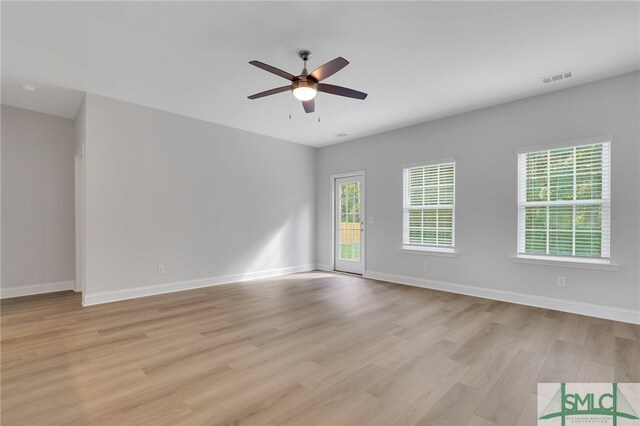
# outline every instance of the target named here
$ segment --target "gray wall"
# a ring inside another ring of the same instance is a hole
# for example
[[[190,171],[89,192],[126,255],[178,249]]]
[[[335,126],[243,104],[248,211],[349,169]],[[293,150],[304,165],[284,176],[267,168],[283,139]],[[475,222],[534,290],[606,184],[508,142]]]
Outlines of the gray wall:
[[[2,105],[1,148],[1,178],[2,204],[1,215],[2,237],[1,245],[2,267],[1,285],[2,289],[74,280],[74,124],[72,120]]]
[[[375,218],[375,224],[367,226],[366,271],[427,279],[637,310],[640,306],[640,191],[639,72],[617,77],[394,131],[319,149],[317,180],[317,261],[325,267],[331,264],[331,174],[361,170],[366,170],[366,216]],[[608,134],[613,135],[612,152],[612,261],[621,264],[620,271],[604,271],[513,263],[510,258],[516,251],[517,227],[517,149]],[[404,164],[453,157],[456,161],[456,245],[461,254],[455,258],[401,252],[402,224],[402,169]],[[566,277],[567,285],[563,288],[555,285],[558,274]],[[431,264],[431,270],[423,270],[425,260]]]
[[[85,296],[117,290],[314,264],[315,258],[315,177],[316,149],[107,98],[86,94],[86,127]],[[165,274],[159,275],[156,268],[161,264],[166,266]]]

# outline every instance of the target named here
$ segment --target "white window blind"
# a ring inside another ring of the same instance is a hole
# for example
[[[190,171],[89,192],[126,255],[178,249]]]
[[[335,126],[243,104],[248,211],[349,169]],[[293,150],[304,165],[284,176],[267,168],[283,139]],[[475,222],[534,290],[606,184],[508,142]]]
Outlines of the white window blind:
[[[403,246],[454,248],[455,238],[455,162],[407,168],[403,172]]]
[[[528,255],[558,257],[571,257],[598,260],[608,260],[610,256],[610,142],[598,143],[518,154],[518,255]]]

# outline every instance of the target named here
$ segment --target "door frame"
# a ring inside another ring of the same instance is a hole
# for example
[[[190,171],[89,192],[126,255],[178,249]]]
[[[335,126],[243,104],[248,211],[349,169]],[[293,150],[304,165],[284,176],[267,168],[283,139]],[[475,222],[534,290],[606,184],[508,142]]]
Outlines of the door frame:
[[[75,272],[74,291],[82,293],[84,301],[85,289],[85,187],[86,183],[85,174],[85,170],[84,143],[78,152],[74,156],[74,202],[75,246]]]
[[[340,178],[356,177],[360,177],[362,181],[360,192],[361,190],[361,212],[360,212],[363,225],[363,229],[361,233],[361,251],[360,255],[362,260],[363,271],[362,276],[364,277],[366,270],[366,241],[367,227],[368,223],[366,219],[366,177],[365,170],[359,170],[355,171],[335,174],[330,175],[330,180],[331,188],[330,192],[331,200],[330,204],[331,208],[331,225],[330,229],[331,233],[331,255],[330,268],[332,272],[341,272],[335,270],[336,222],[336,196],[335,192],[336,184],[336,180]]]

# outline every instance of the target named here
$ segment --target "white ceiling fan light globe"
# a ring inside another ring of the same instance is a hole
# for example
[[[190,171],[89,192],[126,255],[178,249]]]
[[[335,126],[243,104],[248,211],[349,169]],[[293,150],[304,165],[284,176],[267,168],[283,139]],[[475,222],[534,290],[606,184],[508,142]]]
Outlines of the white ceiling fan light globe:
[[[306,86],[301,86],[293,89],[293,94],[298,100],[303,101],[308,101],[314,99],[317,93],[317,91],[315,88]]]

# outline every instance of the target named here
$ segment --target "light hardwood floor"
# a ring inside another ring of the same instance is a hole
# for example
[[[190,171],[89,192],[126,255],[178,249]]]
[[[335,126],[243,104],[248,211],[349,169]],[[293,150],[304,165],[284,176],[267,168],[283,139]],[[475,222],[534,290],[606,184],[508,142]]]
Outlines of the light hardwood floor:
[[[391,424],[502,425],[536,424],[536,382],[640,382],[639,326],[447,293],[328,273],[305,273],[82,308],[79,295],[70,292],[2,300],[1,416],[3,425],[78,424],[344,424]]]

